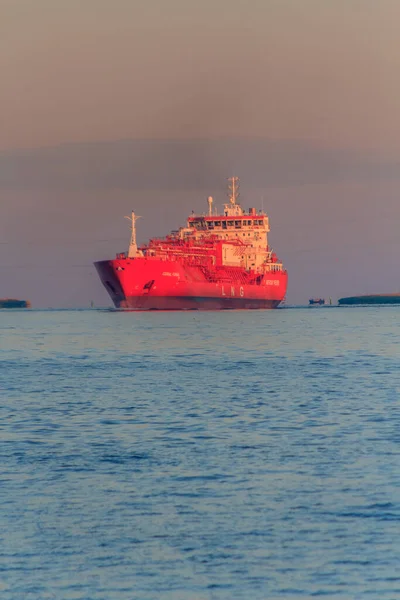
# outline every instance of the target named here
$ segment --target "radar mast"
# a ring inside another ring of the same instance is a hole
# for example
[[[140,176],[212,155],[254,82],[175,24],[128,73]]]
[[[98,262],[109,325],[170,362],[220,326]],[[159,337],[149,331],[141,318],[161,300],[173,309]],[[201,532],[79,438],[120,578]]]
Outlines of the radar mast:
[[[230,202],[233,206],[237,203],[239,196],[239,178],[237,177],[231,177],[228,179],[229,183],[228,187],[229,191],[228,196],[229,196]]]

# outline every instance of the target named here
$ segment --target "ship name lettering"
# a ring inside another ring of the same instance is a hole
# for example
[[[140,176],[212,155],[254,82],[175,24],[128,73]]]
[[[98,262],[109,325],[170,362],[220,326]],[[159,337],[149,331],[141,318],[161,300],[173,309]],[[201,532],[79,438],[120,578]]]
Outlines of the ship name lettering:
[[[242,286],[239,288],[240,296],[243,297],[244,295],[244,290]]]
[[[270,285],[279,286],[279,280],[266,280],[266,285]]]
[[[222,286],[221,293],[222,297],[223,296],[227,295],[225,293],[224,286]]]
[[[231,288],[231,296],[235,296],[235,289],[232,285]]]
[[[179,277],[179,273],[177,272],[163,272],[162,275],[164,276],[168,276]]]

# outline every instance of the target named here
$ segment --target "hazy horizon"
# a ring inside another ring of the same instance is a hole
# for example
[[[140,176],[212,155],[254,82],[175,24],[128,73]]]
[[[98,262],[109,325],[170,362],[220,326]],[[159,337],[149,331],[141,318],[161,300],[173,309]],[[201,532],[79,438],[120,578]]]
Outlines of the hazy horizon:
[[[137,225],[140,243],[182,225],[191,210],[204,211],[206,195],[212,194],[220,206],[225,198],[226,178],[235,173],[241,178],[243,206],[263,205],[271,220],[271,242],[289,270],[288,302],[301,303],[313,295],[338,297],[358,293],[398,291],[400,164],[400,84],[397,74],[400,61],[400,44],[397,32],[400,4],[393,0],[325,0],[301,0],[204,1],[201,5],[181,0],[142,2],[121,1],[3,0],[0,6],[0,71],[2,75],[2,105],[0,147],[0,296],[28,297],[35,306],[87,306],[92,299],[96,304],[111,304],[91,262],[110,257],[127,246],[130,231],[123,217],[133,208],[143,217]]]

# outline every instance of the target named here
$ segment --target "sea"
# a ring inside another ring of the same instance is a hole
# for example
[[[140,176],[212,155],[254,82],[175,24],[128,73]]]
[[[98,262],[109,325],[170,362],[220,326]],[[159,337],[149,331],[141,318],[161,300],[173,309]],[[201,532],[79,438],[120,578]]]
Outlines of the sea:
[[[336,599],[395,600],[400,598],[400,307],[289,307],[268,311],[176,312],[123,312],[108,310],[0,310],[0,599],[5,600],[290,600],[319,597]]]

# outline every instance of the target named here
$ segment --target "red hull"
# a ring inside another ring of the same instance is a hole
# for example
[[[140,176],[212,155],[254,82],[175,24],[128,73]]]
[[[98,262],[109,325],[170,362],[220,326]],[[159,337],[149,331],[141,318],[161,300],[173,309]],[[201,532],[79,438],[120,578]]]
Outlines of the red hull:
[[[135,258],[95,262],[95,266],[102,282],[117,308],[124,308],[142,310],[213,310],[236,309],[267,309],[276,308],[285,297],[287,285],[287,271],[270,272],[256,278],[254,283],[245,283],[242,270],[238,269],[230,273],[230,277],[222,281],[207,281],[200,268],[180,264],[179,261],[169,261],[147,258]]]

